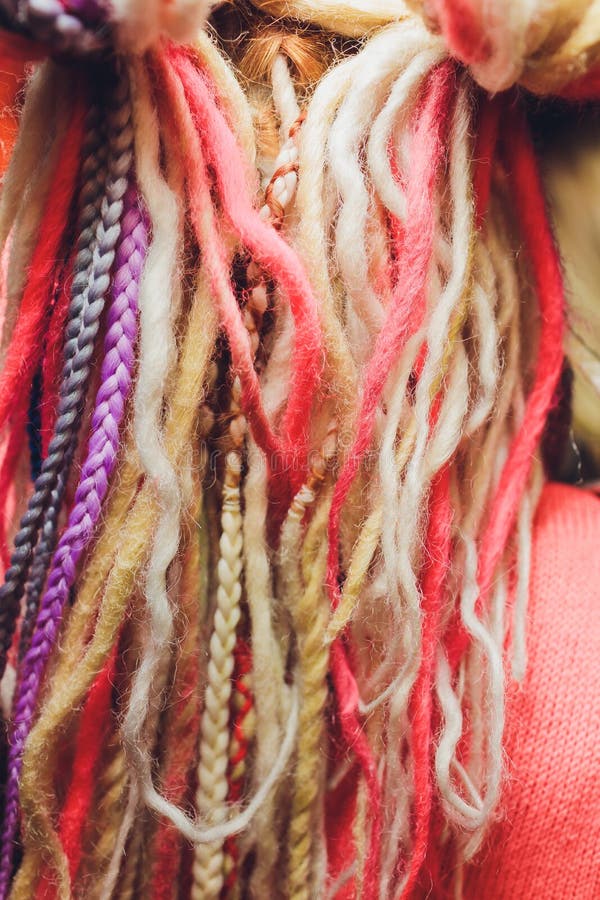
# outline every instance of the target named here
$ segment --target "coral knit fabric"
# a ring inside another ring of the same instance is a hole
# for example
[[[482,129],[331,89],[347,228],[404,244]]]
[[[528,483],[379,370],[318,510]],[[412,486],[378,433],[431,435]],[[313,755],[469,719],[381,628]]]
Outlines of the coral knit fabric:
[[[504,813],[490,835],[490,841],[467,876],[464,896],[470,900],[522,900],[529,897],[544,900],[591,900],[600,897],[600,499],[588,493],[560,485],[548,485],[543,493],[535,524],[528,647],[529,655],[528,672],[524,685],[510,690],[507,732],[507,779],[502,807]]]

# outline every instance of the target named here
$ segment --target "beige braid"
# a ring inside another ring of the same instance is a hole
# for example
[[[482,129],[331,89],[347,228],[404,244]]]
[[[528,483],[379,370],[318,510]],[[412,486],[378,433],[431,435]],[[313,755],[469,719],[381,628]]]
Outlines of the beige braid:
[[[260,212],[262,218],[270,221],[277,229],[282,228],[286,211],[293,201],[297,188],[299,164],[298,159],[297,135],[307,113],[303,110],[290,128],[288,138],[281,148],[275,162],[275,169],[265,191],[265,202]]]
[[[236,632],[241,613],[240,604],[242,593],[241,579],[243,542],[240,497],[241,456],[239,452],[230,451],[226,458],[221,519],[220,556],[218,566],[217,604],[214,616],[214,627],[209,646],[210,653],[204,709],[201,722],[200,757],[198,771],[197,809],[213,824],[224,821],[227,815],[226,804],[228,789],[227,772],[229,756],[229,712]],[[193,869],[194,881],[192,889],[192,900],[207,900],[219,897],[224,881],[224,859],[222,843],[196,845]]]
[[[237,629],[240,617],[242,560],[243,552],[242,520],[240,504],[240,483],[242,456],[247,424],[239,405],[240,387],[237,377],[232,387],[230,437],[235,449],[227,454],[224,479],[217,598],[213,634],[211,638],[205,706],[202,718],[196,802],[198,811],[213,816],[213,821],[220,821],[226,811],[228,760],[237,754],[237,743],[229,736],[231,687]],[[276,227],[281,227],[286,206],[292,202],[297,182],[297,152],[295,148],[295,138],[301,119],[290,127],[289,138],[278,159],[275,172],[267,187],[261,215]],[[224,879],[236,863],[225,845],[198,844],[195,849],[192,896],[193,900],[218,896],[223,887]],[[249,287],[244,319],[253,357],[258,352],[262,319],[268,305],[267,286],[262,273],[252,260],[246,269]],[[246,723],[250,733],[253,729],[253,717]],[[245,773],[238,771],[232,777],[243,778]],[[238,767],[245,766],[245,762],[239,762]]]

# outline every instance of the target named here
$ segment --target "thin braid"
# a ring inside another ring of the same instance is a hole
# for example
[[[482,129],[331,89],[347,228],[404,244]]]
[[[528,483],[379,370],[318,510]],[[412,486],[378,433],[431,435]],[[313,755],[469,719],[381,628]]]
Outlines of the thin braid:
[[[36,586],[44,582],[51,559],[63,494],[65,489],[65,472],[70,467],[71,459],[69,454],[68,465],[59,473],[56,486],[51,493],[48,507],[40,534],[40,540],[35,552],[30,574],[30,582],[27,587],[19,641],[19,660],[24,657],[28,648],[35,623],[39,605],[40,593]]]
[[[118,452],[119,431],[131,385],[134,362],[134,345],[137,334],[137,296],[147,241],[146,227],[137,203],[135,189],[131,186],[125,196],[121,236],[116,257],[116,269],[113,285],[113,298],[107,317],[107,331],[104,342],[104,357],[92,421],[89,448],[82,470],[67,528],[54,559],[44,603],[62,607],[75,580],[77,562],[92,536]],[[26,653],[38,608],[40,594],[44,584],[56,533],[56,522],[64,487],[61,475],[47,514],[39,546],[44,542],[44,533],[52,530],[52,534],[46,537],[43,555],[37,554],[32,567],[20,644],[21,655]]]
[[[147,243],[146,227],[136,199],[135,189],[131,186],[124,197],[121,236],[116,256],[116,269],[113,286],[114,297],[109,309],[100,387],[96,398],[87,457],[83,465],[67,529],[61,540],[54,560],[41,610],[52,607],[61,609],[74,582],[78,560],[92,536],[117,456],[119,439],[119,431],[131,385],[134,362],[134,346],[137,334],[137,303],[139,284]]]
[[[78,352],[72,359],[72,373],[62,391],[53,443],[63,434],[70,439],[89,378],[91,360],[100,317],[110,283],[110,273],[115,256],[115,248],[121,236],[121,221],[128,182],[127,176],[132,162],[133,130],[131,123],[131,110],[128,80],[123,77],[118,82],[108,120],[110,155],[105,197],[102,203],[101,217],[90,277],[86,308],[83,317],[83,327],[78,345]],[[25,741],[30,730],[45,664],[55,644],[61,619],[62,605],[50,590],[40,611],[29,650],[24,660],[22,678],[15,709],[13,737],[9,757],[9,772],[2,849],[0,860],[0,896],[4,897],[10,879],[12,856],[12,844],[17,826],[19,806],[18,784]],[[97,451],[91,443],[90,455]],[[82,484],[88,473],[83,473]]]
[[[210,641],[210,651],[204,709],[201,724],[200,758],[198,772],[197,809],[209,817],[213,825],[226,818],[226,800],[228,792],[227,772],[229,757],[229,709],[232,687],[231,679],[234,665],[234,651],[237,627],[240,619],[241,583],[243,544],[240,492],[241,458],[239,453],[229,452],[226,459],[221,520],[220,556],[218,566],[217,606],[214,616],[214,628]],[[206,900],[219,897],[224,883],[224,856],[222,843],[197,844],[194,861],[192,896],[193,900]]]
[[[83,472],[80,487],[83,493],[94,489],[96,476],[101,479],[98,494],[105,495],[108,478],[102,470],[102,454],[107,454],[105,469],[113,468],[118,440],[117,418],[122,418],[124,402],[128,394],[133,363],[132,341],[135,336],[135,309],[130,310],[127,295],[129,289],[137,309],[137,289],[145,243],[139,210],[135,209],[133,193],[128,203],[130,235],[125,232],[121,258],[117,262],[118,273],[115,282],[115,292],[121,288],[121,281],[125,282],[120,296],[117,292],[112,306],[117,320],[123,315],[123,322],[114,324],[109,318],[109,331],[105,345],[106,357],[101,376],[101,386],[92,424],[92,433],[86,466],[90,468],[89,481],[86,489]],[[128,98],[115,96],[117,108],[109,123],[111,147],[114,140],[114,183],[107,191],[114,191],[114,199],[104,201],[107,205],[104,221],[99,225],[98,240],[105,248],[99,270],[100,279],[96,288],[90,283],[88,296],[80,314],[80,329],[70,377],[61,384],[61,400],[69,382],[75,381],[75,391],[80,397],[76,408],[81,407],[89,379],[91,358],[110,279],[109,274],[114,258],[114,246],[119,237],[124,206],[121,195],[126,183],[122,174],[130,167],[132,136]],[[27,593],[29,609],[37,609],[44,586],[49,562],[56,544],[56,524],[50,529],[48,519],[56,523],[59,511],[48,509],[41,540],[35,550]],[[78,433],[74,429],[64,468],[68,472],[75,448]],[[126,359],[126,371],[120,368],[119,340]],[[66,480],[65,476],[62,491],[57,492],[56,503],[60,506]],[[140,247],[134,248],[136,229],[139,229]],[[67,333],[75,332],[76,323],[68,322]],[[77,500],[72,515],[83,514]],[[84,545],[89,539],[88,533],[80,535]],[[75,517],[68,527],[77,528],[78,521]],[[72,415],[75,395],[69,404]],[[110,422],[112,404],[115,422]],[[96,507],[90,495],[87,503]],[[103,406],[109,401],[108,411]]]
[[[311,527],[313,540],[303,540],[303,521],[308,510],[313,507],[326,472],[327,461],[335,453],[335,435],[333,427],[327,438],[323,453],[313,468],[307,482],[296,495],[289,510],[282,534],[282,548],[290,555],[302,548],[303,566],[304,584],[297,595],[288,598],[293,625],[297,636],[297,654],[301,683],[301,705],[289,835],[288,879],[287,886],[289,898],[308,900],[318,889],[312,882],[320,784],[320,750],[324,727],[324,714],[328,696],[327,677],[330,650],[323,638],[327,625],[329,611],[325,588],[326,548],[325,532],[330,500],[319,506]],[[316,544],[317,550],[315,559],[308,559],[311,549],[308,544]]]
[[[243,446],[247,430],[247,421],[241,410],[241,382],[236,377],[231,389],[229,437],[236,451],[227,455],[223,493],[222,541],[221,556],[218,566],[219,584],[213,636],[215,640],[214,648],[219,657],[218,663],[213,653],[213,638],[210,643],[209,682],[212,674],[217,674],[217,679],[228,671],[229,693],[226,700],[226,722],[228,727],[232,688],[230,680],[235,664],[236,633],[240,618],[241,582],[243,547],[242,522],[239,488]],[[225,713],[210,708],[207,696],[202,720],[197,801],[199,811],[211,811],[215,800],[223,805],[229,791],[227,786],[225,795],[220,799],[205,791],[202,780],[205,770],[216,769],[225,775],[231,758],[234,735],[225,741],[218,733],[217,719],[221,720]],[[222,890],[226,874],[230,882],[235,871],[235,837],[224,845],[197,845],[193,870],[195,895],[200,896],[203,890],[211,890],[211,882],[217,879],[217,866],[221,869],[219,876]],[[260,271],[256,279],[256,265],[251,262],[247,269],[249,288],[244,318],[253,361],[259,346],[261,325],[268,301],[266,285]],[[231,521],[223,515],[230,508],[239,521],[239,559],[235,561],[237,580],[229,585],[221,581],[221,565],[228,568],[230,560],[223,555],[224,548],[231,549],[226,539],[225,524]],[[227,621],[233,625],[231,647],[228,639],[221,641],[218,626]],[[215,683],[215,694],[225,698],[222,686]],[[232,496],[231,485],[235,481],[237,494]],[[225,598],[225,606],[218,604],[221,597]],[[233,596],[237,597],[237,606],[233,605]]]
[[[10,566],[6,573],[4,585],[0,589],[0,678],[4,671],[7,652],[11,644],[18,609],[41,523],[53,491],[56,486],[66,451],[70,445],[77,418],[68,398],[61,398],[54,435],[26,511],[14,540],[14,547]],[[104,186],[106,151],[99,110],[94,105],[87,118],[81,177],[80,210],[69,319],[74,325],[80,321],[80,315],[86,304],[88,276],[92,260],[92,251],[94,236],[97,229]],[[76,331],[70,327],[67,332],[64,351],[65,361],[63,375],[65,383],[71,378],[73,361],[78,349],[79,327]]]
[[[25,634],[32,632],[34,627],[42,593],[57,540],[58,523],[63,499],[76,449],[77,435],[75,431],[71,436],[71,441],[65,448],[57,475],[55,485],[49,496],[46,510],[43,516],[38,542],[34,549],[28,578],[25,588],[25,610],[24,614]]]
[[[282,228],[287,209],[291,206],[295,196],[298,180],[299,166],[297,140],[298,133],[306,117],[306,112],[302,111],[290,128],[288,137],[280,150],[275,162],[275,169],[265,190],[265,202],[260,212],[262,218],[269,221],[278,229]]]

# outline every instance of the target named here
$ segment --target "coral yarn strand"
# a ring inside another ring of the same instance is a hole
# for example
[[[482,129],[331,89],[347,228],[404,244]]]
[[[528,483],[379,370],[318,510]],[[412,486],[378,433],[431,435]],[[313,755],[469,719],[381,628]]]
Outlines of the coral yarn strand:
[[[489,591],[496,567],[505,548],[529,474],[532,462],[550,410],[562,369],[565,298],[560,262],[548,218],[542,184],[534,149],[522,112],[518,110],[504,119],[502,133],[506,135],[503,146],[514,188],[514,202],[533,275],[538,298],[541,324],[534,382],[526,403],[522,424],[511,445],[492,504],[489,520],[481,542],[479,569],[480,602],[484,602]]]
[[[252,204],[246,181],[244,159],[234,137],[216,103],[212,87],[183,52],[173,50],[170,57],[181,78],[192,112],[200,127],[208,158],[214,168],[223,204],[223,211],[231,220],[241,239],[259,263],[275,277],[287,296],[296,326],[296,336],[292,358],[292,372],[288,403],[284,419],[284,429],[289,451],[296,452],[299,441],[306,445],[309,415],[322,368],[322,340],[316,303],[308,280],[299,259],[274,228],[262,220],[258,210]]]
[[[190,218],[202,250],[211,283],[212,292],[217,301],[221,325],[227,337],[231,352],[233,369],[240,378],[242,404],[258,444],[272,461],[286,449],[274,433],[262,404],[260,388],[249,343],[247,331],[229,279],[229,266],[223,239],[217,226],[213,209],[212,184],[205,164],[201,139],[188,107],[181,81],[173,67],[163,63],[161,73],[169,107],[176,111],[177,125],[182,133],[186,156],[184,160],[187,173]]]
[[[57,165],[48,194],[48,201],[30,268],[30,275],[24,291],[19,313],[7,354],[4,368],[0,382],[0,429],[19,400],[28,396],[33,375],[40,362],[42,342],[42,332],[47,311],[48,284],[53,284],[56,261],[61,256],[61,245],[68,221],[72,199],[76,191],[86,110],[82,92],[78,92],[69,126],[64,138]]]
[[[411,699],[415,796],[414,813],[415,819],[413,848],[406,880],[401,895],[404,900],[411,897],[428,849],[433,798],[433,789],[431,765],[433,703],[432,698],[435,658],[439,635],[440,619],[444,595],[444,585],[450,563],[452,512],[450,501],[450,470],[448,464],[437,476],[432,486],[429,525],[425,545],[429,562],[424,573],[422,585],[422,605],[424,617],[422,628],[421,659],[419,671]]]

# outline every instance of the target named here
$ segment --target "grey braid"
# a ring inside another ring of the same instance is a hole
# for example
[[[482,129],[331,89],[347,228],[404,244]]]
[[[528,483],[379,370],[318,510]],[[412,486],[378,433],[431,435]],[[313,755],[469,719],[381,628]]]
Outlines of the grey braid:
[[[78,254],[66,335],[64,368],[54,434],[19,531],[15,538],[15,547],[4,585],[0,589],[0,675],[4,670],[7,650],[10,645],[19,603],[42,519],[46,513],[46,523],[56,520],[67,476],[65,469],[73,455],[76,443],[80,416],[89,379],[91,362],[100,320],[110,282],[110,273],[121,228],[120,222],[133,154],[133,133],[128,79],[121,77],[117,82],[107,115],[109,152],[108,171],[99,219],[95,232],[95,244],[90,265],[89,257],[94,241],[86,220],[87,256],[78,240]],[[56,528],[49,526],[37,553],[38,560],[49,555],[46,548],[56,542]],[[30,595],[39,597],[43,588],[46,572],[36,566],[35,581],[30,584]],[[56,491],[60,476],[63,490]]]
[[[30,573],[30,580],[27,586],[24,609],[21,626],[19,644],[19,659],[23,658],[28,648],[39,605],[40,595],[39,585],[44,583],[56,541],[55,537],[62,498],[65,487],[64,481],[66,472],[59,472],[56,488],[52,491],[48,507],[40,533],[40,539],[35,551]]]

